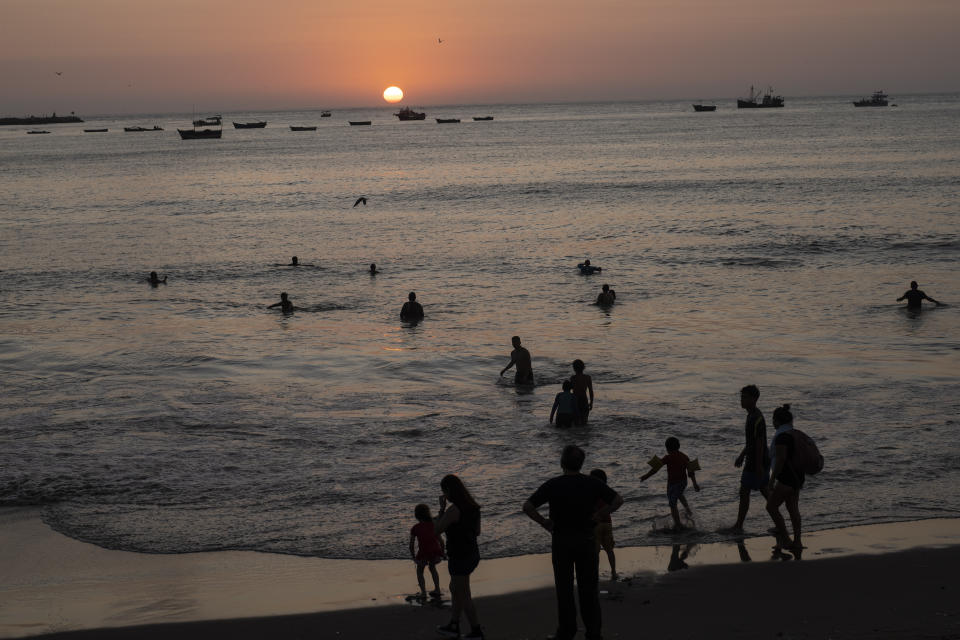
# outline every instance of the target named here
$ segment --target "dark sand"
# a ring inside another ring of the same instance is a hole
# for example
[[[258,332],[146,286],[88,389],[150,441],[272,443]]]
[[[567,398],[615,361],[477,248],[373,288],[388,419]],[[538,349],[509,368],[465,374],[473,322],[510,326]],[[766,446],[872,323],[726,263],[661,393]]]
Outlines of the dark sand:
[[[10,509],[0,512],[0,637],[101,638],[308,638],[433,639],[435,626],[447,622],[449,611],[405,604],[404,595],[415,588],[413,565],[408,561],[327,560],[248,552],[226,552],[162,555],[111,551],[61,536],[42,523],[37,509]],[[960,519],[862,526],[807,534],[803,560],[772,560],[768,536],[689,547],[688,568],[667,572],[677,562],[671,553],[688,547],[641,547],[618,549],[618,564],[626,582],[601,582],[605,638],[960,638]],[[482,561],[472,584],[482,622],[490,639],[540,639],[556,627],[549,555],[539,554]],[[605,557],[601,562],[602,577],[607,574]],[[440,573],[446,591],[446,567]]]

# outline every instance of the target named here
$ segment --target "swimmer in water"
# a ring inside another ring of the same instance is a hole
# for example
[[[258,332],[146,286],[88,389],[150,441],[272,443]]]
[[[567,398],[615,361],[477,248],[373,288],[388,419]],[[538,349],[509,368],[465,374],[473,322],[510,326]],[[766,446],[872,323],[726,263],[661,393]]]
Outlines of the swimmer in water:
[[[292,313],[294,310],[294,306],[288,298],[288,295],[285,291],[280,294],[281,299],[280,302],[275,303],[266,307],[269,309],[275,308],[279,306],[284,314]]]
[[[532,359],[528,350],[521,346],[521,339],[517,336],[512,336],[512,344],[514,349],[511,353],[511,359],[507,366],[502,369],[500,376],[502,377],[505,372],[516,364],[515,385],[530,385],[534,384],[534,378],[532,370]]]
[[[600,273],[603,269],[600,267],[591,266],[590,260],[588,259],[583,262],[577,265],[582,275],[591,275],[595,273]]]
[[[603,284],[601,293],[598,296],[595,304],[599,306],[610,306],[616,301],[616,292],[610,288],[608,284]]]
[[[404,303],[401,310],[400,315],[401,320],[415,322],[424,319],[424,313],[422,305],[416,301],[416,295],[414,292],[410,292],[408,296],[408,302]]]
[[[922,301],[927,300],[932,302],[937,306],[941,306],[941,303],[930,297],[921,290],[918,289],[918,284],[915,280],[910,283],[911,289],[905,292],[897,301],[907,300],[907,309],[916,311],[920,311],[922,307]]]
[[[151,285],[156,286],[161,283],[166,284],[167,280],[166,274],[163,279],[159,279],[157,272],[151,271],[149,276],[148,281]]]
[[[375,263],[371,263],[369,269],[369,274],[372,276],[377,274],[381,272],[379,271],[378,271]]]
[[[296,267],[305,266],[309,267],[314,265],[310,264],[306,264],[300,263],[297,256],[291,256],[291,262],[288,264],[275,263],[274,266],[279,266],[277,267],[283,266]]]

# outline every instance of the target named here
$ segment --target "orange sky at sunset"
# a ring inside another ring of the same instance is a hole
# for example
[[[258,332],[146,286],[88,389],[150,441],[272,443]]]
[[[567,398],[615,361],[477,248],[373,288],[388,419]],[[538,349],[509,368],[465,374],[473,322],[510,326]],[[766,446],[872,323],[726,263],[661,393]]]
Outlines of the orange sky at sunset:
[[[784,95],[863,94],[881,88],[892,94],[960,90],[959,0],[617,0],[485,0],[481,1],[361,0],[334,3],[315,0],[2,0],[0,27],[0,116],[48,112],[110,113],[386,106],[380,93],[390,84],[401,87],[411,105],[729,97],[746,93],[750,84],[771,85]]]

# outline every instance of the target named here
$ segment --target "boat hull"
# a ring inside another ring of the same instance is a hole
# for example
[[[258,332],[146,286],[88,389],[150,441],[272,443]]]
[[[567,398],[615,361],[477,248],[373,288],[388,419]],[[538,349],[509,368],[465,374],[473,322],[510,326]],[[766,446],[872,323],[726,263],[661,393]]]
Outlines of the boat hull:
[[[451,118],[451,119],[436,118],[436,122],[439,124],[460,123],[460,119]]]
[[[239,129],[243,129],[266,128],[267,122],[265,121],[261,121],[257,122],[243,123],[233,122],[234,128]]]
[[[349,121],[350,126],[358,126],[371,125],[371,121]]]
[[[494,116],[485,116],[481,117],[473,117],[474,122],[475,121],[490,121],[494,120]]]
[[[185,130],[177,129],[178,132],[182,140],[195,139],[218,139],[222,137],[222,129],[209,129],[195,130],[191,129]]]
[[[711,105],[693,104],[693,109],[697,112],[712,112],[716,110],[716,105]]]
[[[316,131],[318,127],[314,126],[290,126],[290,131]]]

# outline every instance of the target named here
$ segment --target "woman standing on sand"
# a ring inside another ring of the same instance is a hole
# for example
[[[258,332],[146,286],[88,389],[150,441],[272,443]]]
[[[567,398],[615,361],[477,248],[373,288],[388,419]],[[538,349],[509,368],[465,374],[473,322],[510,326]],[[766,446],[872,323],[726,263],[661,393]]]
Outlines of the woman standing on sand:
[[[446,533],[448,564],[448,571],[451,577],[450,588],[452,604],[451,619],[449,623],[436,629],[442,636],[460,638],[460,613],[465,613],[471,626],[471,632],[462,637],[471,640],[483,640],[484,634],[479,624],[470,589],[470,575],[479,564],[479,552],[477,538],[481,533],[480,508],[460,479],[451,473],[443,478],[440,485],[443,493],[439,499],[440,509],[435,525],[435,534]]]
[[[774,451],[773,468],[769,480],[767,508],[776,528],[777,543],[775,550],[779,551],[785,546],[798,555],[803,549],[801,538],[801,516],[799,510],[799,494],[805,480],[805,474],[792,463],[796,446],[793,431],[793,417],[788,403],[776,409],[773,414],[773,423],[776,430],[772,445]],[[785,521],[779,510],[780,505],[785,504],[790,517],[794,534],[792,543],[787,533]]]

